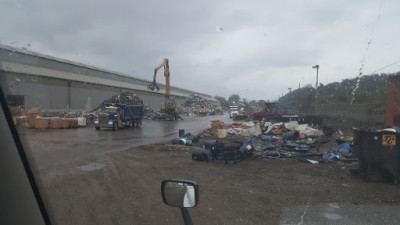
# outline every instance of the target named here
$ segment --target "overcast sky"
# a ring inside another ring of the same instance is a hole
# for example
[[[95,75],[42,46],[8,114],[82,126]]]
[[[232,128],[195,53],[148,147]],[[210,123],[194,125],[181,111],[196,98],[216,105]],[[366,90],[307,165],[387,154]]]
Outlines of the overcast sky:
[[[294,89],[309,84],[315,86],[316,72],[311,66],[320,64],[319,81],[324,84],[356,77],[364,59],[365,63],[362,72],[368,74],[377,71],[381,73],[390,73],[400,71],[400,1],[396,0],[389,1],[367,0],[350,1],[342,0],[323,1],[319,0],[309,1],[270,1],[264,0],[254,1],[214,0],[192,1],[167,0],[159,1],[147,0],[143,1],[97,0],[0,0],[0,43],[30,50],[150,80],[152,79],[154,68],[165,57],[170,59],[171,85],[208,94],[226,97],[235,93],[243,98],[259,100],[275,100],[290,88]],[[165,83],[162,69],[156,81]]]

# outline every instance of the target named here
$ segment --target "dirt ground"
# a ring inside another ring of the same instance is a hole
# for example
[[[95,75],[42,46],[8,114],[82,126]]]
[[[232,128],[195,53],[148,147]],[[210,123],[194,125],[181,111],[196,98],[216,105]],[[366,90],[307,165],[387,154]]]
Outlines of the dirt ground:
[[[251,158],[232,165],[227,165],[222,161],[206,162],[192,161],[191,156],[191,149],[188,147],[172,145],[168,143],[159,143],[133,148],[127,151],[115,152],[67,165],[60,165],[58,168],[40,172],[39,183],[42,188],[45,200],[50,212],[51,219],[58,224],[184,224],[179,208],[167,206],[162,201],[160,187],[161,181],[169,178],[192,180],[198,182],[200,189],[200,202],[198,206],[189,210],[194,224],[275,224],[284,223],[285,210],[294,207],[307,207],[335,203],[349,206],[372,205],[398,205],[400,201],[400,188],[392,183],[376,182],[367,182],[349,172],[358,165],[343,163],[335,163],[313,164],[301,162],[295,159],[265,159]],[[295,224],[302,223],[304,215],[294,215]]]

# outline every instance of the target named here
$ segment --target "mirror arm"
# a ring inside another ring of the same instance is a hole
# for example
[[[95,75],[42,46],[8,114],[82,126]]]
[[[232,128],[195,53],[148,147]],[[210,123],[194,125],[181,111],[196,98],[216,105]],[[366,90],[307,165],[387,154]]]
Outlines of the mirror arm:
[[[189,213],[187,208],[181,207],[180,206],[181,211],[184,221],[185,225],[192,225],[192,221]]]

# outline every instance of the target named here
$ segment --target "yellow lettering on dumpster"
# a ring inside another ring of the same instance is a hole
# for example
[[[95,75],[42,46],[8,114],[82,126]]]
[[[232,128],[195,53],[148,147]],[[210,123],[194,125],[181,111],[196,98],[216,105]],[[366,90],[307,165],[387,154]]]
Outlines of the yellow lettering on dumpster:
[[[382,138],[382,145],[387,146],[395,146],[396,144],[396,135],[383,135]]]

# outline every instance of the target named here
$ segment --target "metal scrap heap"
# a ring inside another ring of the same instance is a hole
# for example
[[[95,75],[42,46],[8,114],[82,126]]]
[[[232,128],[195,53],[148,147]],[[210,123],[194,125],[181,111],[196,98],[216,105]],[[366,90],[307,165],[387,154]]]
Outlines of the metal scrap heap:
[[[105,100],[95,108],[90,111],[92,112],[96,111],[100,109],[104,109],[104,103],[119,103],[129,105],[143,105],[143,100],[140,99],[135,93],[127,92],[121,92],[121,93],[114,95],[108,99]]]
[[[289,158],[295,157],[300,161],[315,164],[326,161],[339,160],[343,162],[347,162],[352,163],[358,161],[354,157],[351,151],[351,141],[338,144],[324,136],[322,131],[314,128],[307,124],[300,124],[296,121],[292,121],[285,123],[271,123],[267,122],[255,123],[251,121],[226,124],[219,120],[211,121],[211,127],[203,131],[200,136],[205,139],[204,142],[206,147],[202,154],[210,154],[214,160],[221,158],[217,155],[225,155],[226,151],[231,151],[231,148],[242,155],[245,153],[249,156],[268,159]],[[200,151],[193,153],[193,157],[200,157]],[[236,143],[240,143],[235,148],[231,145]],[[234,157],[236,163],[240,157]],[[317,157],[313,160],[308,158],[310,157]],[[213,143],[212,145],[206,143]]]
[[[181,113],[189,116],[196,115],[200,115],[201,110],[200,110],[203,106],[205,109],[206,113],[212,114],[215,110],[216,107],[212,105],[210,101],[202,97],[198,94],[191,94],[186,100],[180,107],[179,109]]]

